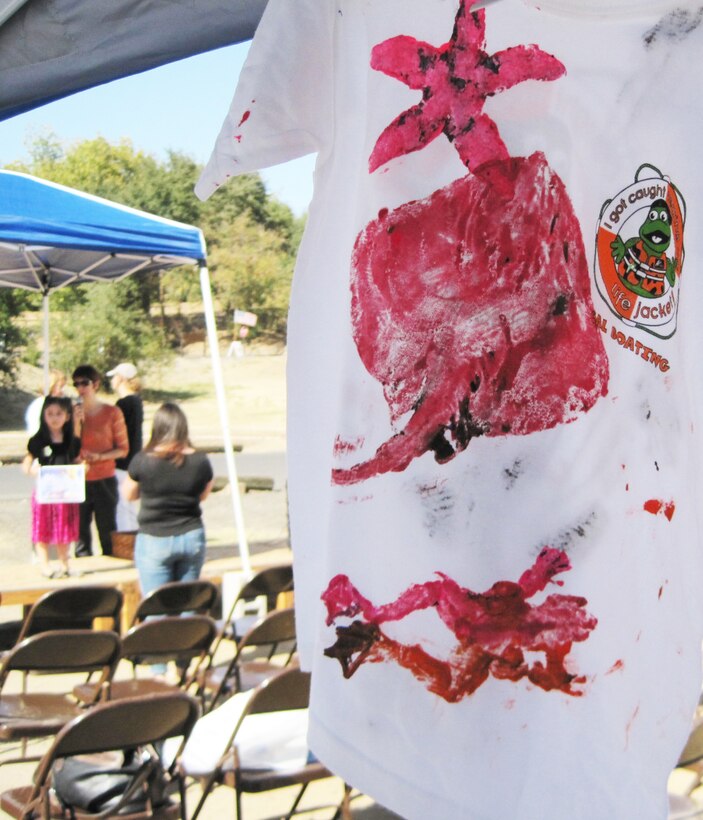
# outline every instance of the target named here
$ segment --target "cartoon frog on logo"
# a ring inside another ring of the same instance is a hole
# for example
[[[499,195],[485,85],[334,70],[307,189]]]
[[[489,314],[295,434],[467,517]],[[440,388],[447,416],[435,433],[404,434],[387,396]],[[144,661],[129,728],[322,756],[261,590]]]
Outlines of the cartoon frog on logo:
[[[641,329],[662,339],[671,338],[676,330],[680,288],[684,259],[685,202],[678,188],[653,165],[643,163],[636,172],[634,182],[604,202],[600,213],[596,239],[596,250],[594,270],[596,283],[601,296],[616,316],[627,325]]]
[[[665,200],[657,199],[651,206],[637,236],[624,241],[619,234],[611,243],[612,253],[621,281],[628,289],[641,296],[651,298],[662,296],[665,288],[665,277],[671,287],[675,284],[677,271],[679,264],[675,258],[668,257],[666,253],[671,243],[671,211]]]

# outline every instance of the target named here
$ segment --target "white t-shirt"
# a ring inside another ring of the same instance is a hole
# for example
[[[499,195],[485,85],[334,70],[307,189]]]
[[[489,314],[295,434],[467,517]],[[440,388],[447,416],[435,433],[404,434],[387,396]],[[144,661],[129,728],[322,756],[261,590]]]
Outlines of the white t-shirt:
[[[699,469],[703,292],[695,282],[700,257],[703,178],[698,132],[702,111],[703,12],[691,5],[642,0],[491,0],[481,12],[450,0],[270,0],[210,162],[195,190],[205,198],[231,176],[316,151],[315,191],[293,285],[289,332],[289,485],[298,621],[303,662],[314,671],[309,736],[312,750],[336,773],[408,819],[661,820],[666,816],[666,779],[686,738],[701,685],[702,563]]]

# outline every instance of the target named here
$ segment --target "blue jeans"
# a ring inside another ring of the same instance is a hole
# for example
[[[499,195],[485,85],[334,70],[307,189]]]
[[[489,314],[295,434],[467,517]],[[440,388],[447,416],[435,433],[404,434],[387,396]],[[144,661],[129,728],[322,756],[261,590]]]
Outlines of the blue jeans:
[[[136,537],[135,550],[135,563],[138,570],[142,595],[146,595],[162,584],[174,581],[195,580],[199,577],[205,555],[205,532],[203,528],[198,528],[179,535],[159,537],[139,532]]]

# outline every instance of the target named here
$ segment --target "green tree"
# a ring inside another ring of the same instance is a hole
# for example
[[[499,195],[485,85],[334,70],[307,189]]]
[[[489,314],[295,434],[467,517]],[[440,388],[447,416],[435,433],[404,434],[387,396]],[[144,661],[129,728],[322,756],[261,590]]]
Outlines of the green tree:
[[[16,291],[2,288],[0,292],[0,385],[8,386],[14,382],[18,363],[20,346],[26,342],[25,334],[16,323],[16,317],[20,311],[20,306],[22,302],[22,295]]]
[[[168,360],[172,354],[163,330],[158,323],[146,320],[134,296],[136,283],[132,278],[113,284],[94,284],[86,289],[85,304],[59,316],[51,328],[51,358],[53,365],[69,373],[81,363],[91,363],[103,374],[118,361],[134,361],[143,371]]]
[[[228,315],[234,306],[259,313],[259,330],[284,336],[293,263],[304,225],[287,206],[269,195],[259,174],[248,174],[233,178],[205,202],[199,201],[192,190],[202,169],[191,157],[172,150],[162,162],[136,148],[126,139],[114,144],[101,137],[66,146],[52,132],[35,137],[29,149],[30,161],[8,167],[171,219],[200,227],[205,236],[215,295]],[[94,284],[67,287],[51,295],[51,310],[64,314],[62,320],[51,323],[55,330],[54,359],[69,370],[78,358],[108,364],[122,358],[144,361],[166,355],[168,348],[163,320],[166,303],[201,302],[198,271],[193,265],[159,273],[137,274],[122,285],[103,287]],[[23,305],[38,311],[41,299],[31,296]],[[154,322],[154,307],[159,304],[162,322]],[[9,316],[18,307],[13,302],[4,312]],[[8,336],[5,345],[16,345],[14,335]]]
[[[255,224],[248,214],[242,213],[230,224],[227,232],[222,231],[214,242],[209,255],[214,290],[227,314],[236,308],[254,312],[260,318],[256,329],[284,336],[285,331],[293,264],[293,258],[281,249],[287,239],[260,225]]]

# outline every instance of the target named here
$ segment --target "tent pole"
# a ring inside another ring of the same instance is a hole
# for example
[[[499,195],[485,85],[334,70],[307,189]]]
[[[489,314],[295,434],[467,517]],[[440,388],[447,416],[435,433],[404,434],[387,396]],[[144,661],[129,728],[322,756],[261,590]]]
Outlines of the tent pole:
[[[248,544],[244,525],[239,486],[228,419],[226,401],[215,321],[215,316],[208,268],[203,265],[200,269],[200,281],[208,339],[213,368],[213,376],[217,401],[222,429],[224,449],[233,505],[234,517],[238,536],[239,550],[244,577],[251,577],[252,572]]]
[[[50,316],[49,307],[49,293],[47,289],[42,296],[43,318],[43,390],[44,396],[48,395],[50,386],[49,379],[49,323]]]

